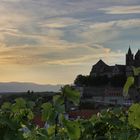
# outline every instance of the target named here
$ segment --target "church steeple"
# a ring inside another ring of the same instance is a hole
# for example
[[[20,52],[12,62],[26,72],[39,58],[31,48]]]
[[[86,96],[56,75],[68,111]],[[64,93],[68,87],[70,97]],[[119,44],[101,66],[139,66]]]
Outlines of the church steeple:
[[[138,49],[137,53],[135,55],[135,66],[138,67],[140,66],[140,49]]]
[[[126,65],[129,66],[133,66],[134,64],[134,57],[131,50],[130,46],[129,45],[128,53],[126,55]]]
[[[135,59],[140,56],[140,50],[139,48],[135,56]]]
[[[129,44],[128,54],[131,55],[132,55],[132,52]]]

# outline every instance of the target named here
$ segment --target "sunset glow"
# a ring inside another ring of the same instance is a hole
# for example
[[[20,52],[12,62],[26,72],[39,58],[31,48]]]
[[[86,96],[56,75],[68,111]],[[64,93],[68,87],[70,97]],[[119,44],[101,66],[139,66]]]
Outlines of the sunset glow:
[[[128,49],[129,45],[134,53],[140,48],[140,1],[138,0],[90,0],[17,0],[1,0],[0,9],[0,82],[18,81],[19,82],[33,82],[43,84],[58,84],[73,83],[73,81],[78,74],[88,74],[93,64],[95,64],[99,59],[103,59],[107,63],[111,65],[116,63],[121,64],[125,64],[125,54]]]

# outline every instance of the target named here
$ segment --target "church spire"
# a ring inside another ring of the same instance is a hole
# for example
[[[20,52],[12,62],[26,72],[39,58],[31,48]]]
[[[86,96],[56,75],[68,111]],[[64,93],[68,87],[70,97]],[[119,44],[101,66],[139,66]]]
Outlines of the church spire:
[[[131,55],[132,53],[130,45],[129,44],[128,54]]]
[[[140,55],[140,50],[139,48],[136,54],[136,55]]]
[[[138,67],[140,66],[140,49],[138,49],[137,53],[135,55],[135,66]]]
[[[132,57],[134,57],[131,50],[130,45],[129,46],[128,53],[126,55],[126,65],[131,66],[133,66],[134,62],[134,58]]]

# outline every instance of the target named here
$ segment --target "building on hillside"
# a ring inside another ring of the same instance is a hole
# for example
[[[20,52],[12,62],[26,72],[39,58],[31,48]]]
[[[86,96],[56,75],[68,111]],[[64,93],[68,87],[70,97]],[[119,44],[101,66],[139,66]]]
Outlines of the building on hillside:
[[[128,106],[132,104],[133,100],[135,101],[137,100],[135,99],[140,100],[140,95],[138,95],[138,92],[134,89],[132,89],[129,91],[130,97],[129,99],[124,98],[123,95],[123,86],[118,86],[116,87],[112,85],[111,80],[108,82],[110,83],[100,86],[84,85],[82,88],[82,100],[89,100],[94,102],[98,104],[107,105],[107,104],[118,105],[124,105]],[[90,77],[96,80],[99,77],[107,77],[108,79],[114,79],[114,77],[116,77],[121,78],[118,80],[124,81],[123,85],[124,85],[126,78],[126,77],[134,75],[133,74],[133,67],[140,67],[140,49],[137,51],[135,55],[132,52],[130,46],[126,55],[126,60],[125,65],[122,65],[116,64],[112,66],[110,66],[103,61],[104,60],[100,60],[94,65],[93,65],[90,73],[89,76]],[[140,75],[134,78],[138,86],[140,86]],[[115,81],[116,83],[116,80],[112,81],[114,82]],[[123,79],[125,76],[125,80]]]
[[[126,64],[124,65],[120,65],[116,64],[112,66],[107,65],[106,63],[101,60],[100,60],[94,65],[92,67],[90,74],[90,76],[96,77],[99,76],[107,76],[108,78],[112,77],[116,75],[122,75],[129,76],[133,75],[133,71],[132,69],[133,65],[135,67],[140,67],[140,48],[135,55],[132,52],[130,47],[129,46],[128,53],[126,55]],[[140,77],[139,75],[137,82],[138,80],[138,85],[140,85]]]
[[[84,91],[84,95],[82,99],[83,100],[87,99],[85,100],[89,102],[93,102],[97,105],[95,106],[106,105],[104,106],[109,105],[113,105],[126,106],[130,106],[133,102],[134,101],[130,98],[128,98],[126,99],[123,95],[123,88],[121,87],[113,88],[115,87],[102,87],[98,88],[94,87],[85,87],[83,93]]]
[[[111,66],[107,65],[106,63],[101,60],[99,60],[95,65],[94,64],[90,73],[90,76],[101,76],[105,75],[109,77],[113,76],[114,75],[125,74],[129,73],[127,74],[131,74],[130,71],[131,73],[131,68],[132,66],[137,67],[139,67],[140,65],[140,48],[135,55],[135,57],[131,50],[129,47],[128,53],[126,55],[126,64],[124,65],[118,65],[118,64]]]
[[[95,65],[94,64],[90,73],[90,76],[96,76],[94,77],[99,76],[103,76],[107,75],[109,78],[111,75],[111,67],[101,60],[99,60]]]

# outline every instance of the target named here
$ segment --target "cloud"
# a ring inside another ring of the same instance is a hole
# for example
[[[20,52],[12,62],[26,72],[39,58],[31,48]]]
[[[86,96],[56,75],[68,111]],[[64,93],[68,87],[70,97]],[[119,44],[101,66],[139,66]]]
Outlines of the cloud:
[[[103,11],[107,14],[140,14],[140,6],[139,5],[135,5],[133,6],[114,6],[106,8],[101,8],[98,10]]]
[[[129,19],[125,20],[118,20],[106,22],[102,22],[91,24],[89,27],[92,29],[99,30],[100,32],[100,30],[104,31],[105,30],[109,30],[115,27],[118,28],[135,28],[140,26],[140,19]]]
[[[124,50],[119,52],[117,51],[125,44],[122,42],[117,46],[112,43],[120,41],[119,36],[123,40],[127,41],[130,37],[126,36],[133,34],[134,37],[137,32],[137,38],[134,39],[139,40],[139,32],[140,20],[138,16],[138,6],[128,6],[128,5],[137,3],[137,0],[132,1],[128,0],[119,1],[103,0],[105,1],[93,0],[38,0],[2,0],[0,7],[0,15],[1,19],[0,24],[0,71],[2,80],[8,80],[8,76],[6,79],[6,72],[11,74],[8,74],[10,81],[15,75],[15,80],[33,80],[37,80],[45,83],[45,74],[47,80],[53,83],[71,81],[73,77],[80,73],[84,74],[90,72],[90,67],[100,59],[106,60],[105,61],[110,64],[119,63],[124,63],[123,59],[124,55]],[[121,13],[128,13],[129,11],[134,14],[131,16],[128,14],[122,15],[118,15],[119,9]],[[111,14],[115,9],[118,11]],[[111,7],[112,9],[108,9],[105,7]],[[126,10],[123,11],[123,6]],[[121,4],[122,6],[116,6]],[[138,47],[139,42],[137,44]]]
[[[41,23],[38,24],[42,27],[49,28],[54,28],[52,29],[57,28],[62,28],[74,25],[79,23],[80,25],[80,20],[72,18],[64,17],[63,18],[59,17],[60,18],[52,18],[48,20],[42,22],[44,23],[39,22]]]
[[[84,40],[85,42],[85,40],[91,44],[94,43],[95,45],[95,43],[99,44],[103,44],[112,40],[112,41],[114,40],[115,41],[120,35],[122,35],[120,36],[125,35],[126,32],[130,34],[131,36],[132,32],[130,31],[134,30],[138,30],[138,28],[140,25],[140,19],[129,19],[125,20],[117,20],[105,22],[98,22],[92,23],[88,23],[88,27],[85,31],[81,32],[79,36],[80,36],[85,39]]]
[[[59,66],[63,65],[67,66],[68,65],[74,66],[79,65],[85,65],[85,64],[98,59],[99,58],[107,58],[110,56],[114,57],[119,56],[120,56],[120,53],[115,54],[115,52],[112,52],[110,49],[106,48],[103,47],[97,44],[91,47],[87,45],[87,46],[80,44],[82,45],[78,45],[63,43],[63,45],[60,41],[58,46],[58,43],[58,41],[56,45],[54,42],[50,49],[47,46],[41,47],[21,46],[19,47],[6,47],[5,44],[1,44],[0,57],[1,60],[0,63],[4,65],[12,65],[24,67],[33,67],[37,65],[47,66],[51,65],[55,65]],[[59,47],[60,44],[60,49]]]

